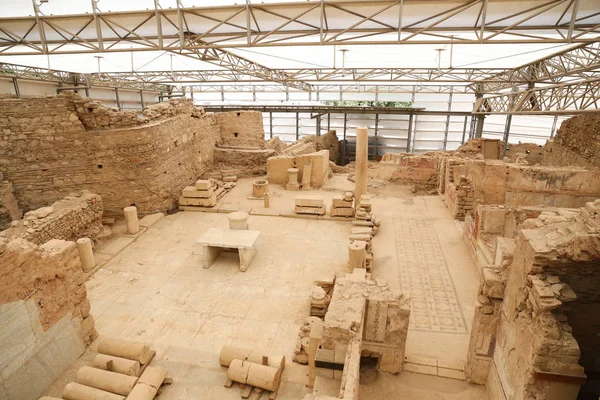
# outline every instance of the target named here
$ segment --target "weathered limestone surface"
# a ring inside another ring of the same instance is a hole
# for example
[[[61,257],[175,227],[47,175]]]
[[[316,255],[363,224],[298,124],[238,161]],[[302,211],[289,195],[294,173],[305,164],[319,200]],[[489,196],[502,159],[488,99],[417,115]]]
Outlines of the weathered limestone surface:
[[[14,195],[14,188],[11,182],[6,180],[4,181],[0,181],[0,230],[6,229],[12,221],[20,219],[23,214]]]
[[[38,398],[66,368],[83,353],[85,349],[97,336],[88,298],[77,248],[75,242],[53,239],[40,246],[19,238],[11,240],[0,236],[0,309],[5,317],[1,325],[0,354],[2,354],[0,365],[1,387],[11,399]]]
[[[509,398],[524,398],[536,400],[552,398],[575,399],[585,371],[593,379],[598,369],[596,361],[600,348],[593,332],[597,332],[597,308],[600,301],[600,272],[597,267],[600,260],[600,200],[584,205],[577,213],[570,212],[560,215],[541,214],[538,218],[525,220],[516,236],[513,261],[507,269],[499,269],[506,286],[498,315],[498,330],[493,353],[494,365],[497,369],[488,379],[487,383],[493,393],[503,390]],[[485,281],[494,281],[491,274]]]
[[[50,206],[31,211],[25,214],[23,219],[12,223],[10,228],[0,233],[1,237],[10,238],[21,238],[40,246],[51,239],[74,240],[83,237],[93,238],[104,229],[101,224],[103,209],[101,196],[85,191],[78,193],[74,193],[54,203]]]
[[[128,117],[128,112],[105,111],[98,104],[73,94],[66,93],[48,98],[0,99],[0,172],[14,184],[16,198],[25,211],[45,206],[72,192],[87,189],[101,195],[106,208],[116,210],[134,204],[142,211],[166,210],[172,207],[181,190],[208,169],[213,160],[213,149],[220,136],[220,127],[217,115],[202,115],[202,110],[194,108],[187,102],[170,102],[150,109],[143,118]]]
[[[413,184],[415,191],[434,191],[438,185],[438,165],[440,158],[431,156],[402,154],[385,154],[375,170],[376,177],[380,179],[384,179],[405,184]]]
[[[223,146],[259,148],[264,148],[265,146],[263,121],[261,112],[253,111],[231,111],[231,112],[216,113],[220,127],[220,135],[219,146]]]
[[[332,360],[322,360],[332,362],[336,360],[344,360],[348,347],[354,339],[362,339],[361,352],[380,358],[379,365],[380,370],[397,373],[401,371],[404,355],[410,310],[410,301],[408,297],[393,293],[383,281],[372,281],[364,278],[365,270],[355,269],[353,274],[337,279],[330,304],[324,320],[323,338],[320,347],[325,350],[331,350]]]
[[[562,123],[553,140],[549,140],[544,148],[543,165],[564,166],[581,166],[587,168],[596,168],[600,167],[600,115],[596,114],[584,114],[567,119]]]
[[[270,183],[283,184],[288,183],[288,168],[296,168],[299,170],[298,177],[298,181],[302,180],[303,167],[309,163],[312,165],[311,170],[311,187],[316,188],[322,187],[329,177],[329,153],[327,149],[313,153],[304,154],[296,156],[282,155],[271,157],[267,160],[267,179]]]

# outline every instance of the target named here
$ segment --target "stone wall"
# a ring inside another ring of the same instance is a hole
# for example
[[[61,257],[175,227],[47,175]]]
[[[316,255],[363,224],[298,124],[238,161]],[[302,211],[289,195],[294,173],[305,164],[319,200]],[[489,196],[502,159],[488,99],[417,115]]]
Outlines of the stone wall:
[[[16,197],[24,211],[48,205],[71,192],[87,189],[101,195],[106,209],[118,211],[133,203],[142,211],[168,210],[173,206],[180,192],[212,165],[214,144],[219,140],[219,118],[215,115],[205,115],[181,101],[153,107],[146,111],[147,117],[136,119],[121,112],[104,111],[97,105],[68,92],[55,97],[22,99],[0,99],[0,170],[14,185]],[[127,124],[135,125],[112,129]]]
[[[0,392],[3,398],[16,399],[37,398],[85,351],[85,347],[97,337],[87,295],[81,264],[75,243],[61,240],[51,240],[40,246],[22,239],[9,239],[0,237],[0,309],[3,320],[0,326],[0,368],[1,377]]]
[[[14,188],[11,182],[6,180],[4,181],[0,181],[0,231],[9,227],[12,221],[20,219],[22,216],[22,212],[14,195]]]
[[[415,192],[436,192],[438,185],[439,158],[430,156],[403,154],[385,154],[380,162],[374,172],[375,177],[379,179],[383,179],[404,184],[412,184]]]
[[[233,111],[231,112],[225,112],[216,114],[220,125],[220,135],[219,146],[226,147],[240,147],[261,148],[265,147],[263,120],[261,112],[253,111]]]
[[[329,178],[329,154],[328,150],[323,150],[317,152],[293,156],[287,155],[281,155],[268,158],[267,163],[267,178],[270,183],[285,185],[288,181],[288,168],[299,168],[298,181],[302,182],[303,168],[305,165],[312,164],[311,173],[311,180],[310,185],[314,188],[321,188]]]
[[[102,218],[103,210],[101,196],[86,191],[79,193],[74,193],[46,207],[31,211],[25,214],[23,219],[12,223],[10,228],[0,233],[0,237],[11,238],[21,238],[37,245],[41,245],[52,239],[73,240],[83,237],[93,238],[102,231]]]
[[[480,292],[472,330],[466,374],[471,381],[481,383],[487,374],[487,386],[493,399],[503,392],[507,398],[574,400],[585,381],[584,368],[588,375],[588,382],[581,391],[591,396],[598,396],[597,366],[600,353],[600,346],[597,340],[597,310],[600,300],[600,269],[600,200],[587,204],[576,212],[570,210],[541,213],[538,218],[526,219],[516,234],[513,254],[497,257],[495,265],[482,269]]]
[[[549,140],[545,146],[542,165],[563,166],[581,166],[587,168],[596,168],[600,167],[600,113],[594,113],[592,114],[584,114],[567,119],[562,123],[553,140]]]
[[[463,165],[454,165],[454,182],[460,176],[460,186],[465,178],[473,189],[473,207],[464,207],[470,210],[478,203],[503,205],[511,207],[524,206],[545,206],[574,208],[583,206],[586,202],[593,201],[600,196],[600,171],[573,167],[551,167],[510,164],[497,160],[466,160]],[[445,197],[451,201],[447,202],[449,209],[457,216],[462,215],[456,212],[457,192],[457,182],[451,183],[446,178]]]

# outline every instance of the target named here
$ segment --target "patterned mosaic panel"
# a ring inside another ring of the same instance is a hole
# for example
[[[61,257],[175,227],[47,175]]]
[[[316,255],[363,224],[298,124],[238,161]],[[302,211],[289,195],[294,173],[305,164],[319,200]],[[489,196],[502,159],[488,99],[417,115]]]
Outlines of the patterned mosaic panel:
[[[439,242],[430,219],[424,207],[417,210],[404,210],[394,218],[394,224],[399,271],[402,290],[411,293],[411,312],[409,328],[413,330],[434,332],[467,333],[466,323],[459,304],[451,277]]]

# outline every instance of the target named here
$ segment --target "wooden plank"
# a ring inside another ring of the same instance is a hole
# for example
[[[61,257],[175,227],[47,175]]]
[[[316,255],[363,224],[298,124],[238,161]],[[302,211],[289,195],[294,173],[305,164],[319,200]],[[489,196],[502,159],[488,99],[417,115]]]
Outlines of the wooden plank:
[[[233,384],[233,381],[229,379],[227,379],[224,385],[227,388],[231,388]]]
[[[246,399],[248,399],[252,390],[252,386],[248,385],[246,385],[242,392],[241,397],[241,398]]]

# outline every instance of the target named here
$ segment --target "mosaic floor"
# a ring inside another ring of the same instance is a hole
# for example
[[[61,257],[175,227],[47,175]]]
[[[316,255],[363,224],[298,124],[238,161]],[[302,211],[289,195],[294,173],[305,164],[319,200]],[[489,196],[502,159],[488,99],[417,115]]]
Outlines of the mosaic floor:
[[[426,208],[420,208],[417,213],[412,210],[402,210],[393,220],[397,246],[398,270],[402,290],[410,293],[412,301],[410,328],[415,330],[460,333],[467,333],[466,324],[456,294],[456,290],[451,277],[439,242]]]

